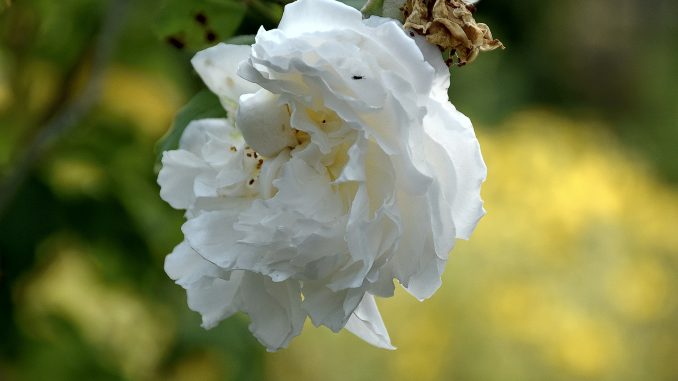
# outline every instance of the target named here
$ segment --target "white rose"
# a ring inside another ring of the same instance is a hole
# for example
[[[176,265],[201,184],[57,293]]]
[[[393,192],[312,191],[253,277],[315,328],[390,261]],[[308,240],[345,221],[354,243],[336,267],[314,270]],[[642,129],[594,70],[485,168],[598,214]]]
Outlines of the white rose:
[[[333,0],[300,0],[287,6],[278,29],[258,31],[253,47],[221,44],[198,53],[192,61],[197,72],[229,112],[229,120],[195,120],[185,131],[178,150],[166,152],[158,179],[162,197],[175,208],[186,209],[185,240],[166,258],[166,272],[187,290],[189,306],[202,314],[205,328],[241,310],[251,317],[251,331],[270,351],[282,348],[301,331],[307,315],[315,325],[324,325],[335,331],[345,328],[377,347],[393,348],[373,297],[390,297],[394,291],[394,278],[419,300],[430,297],[441,284],[441,274],[456,238],[468,238],[484,212],[478,191],[487,173],[471,123],[448,102],[449,71],[437,49],[418,36],[409,35],[395,20],[376,17],[363,20],[360,12]]]

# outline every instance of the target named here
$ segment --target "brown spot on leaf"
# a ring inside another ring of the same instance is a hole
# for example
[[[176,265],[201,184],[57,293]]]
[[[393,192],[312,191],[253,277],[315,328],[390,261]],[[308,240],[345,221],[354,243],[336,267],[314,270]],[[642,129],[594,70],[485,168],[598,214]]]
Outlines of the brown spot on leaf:
[[[169,36],[166,38],[166,42],[178,49],[182,49],[185,47],[185,43],[182,38],[181,38],[177,36]]]
[[[195,15],[194,19],[195,17],[196,22],[202,25],[206,25],[207,23],[207,17],[204,13],[200,12],[199,12]]]

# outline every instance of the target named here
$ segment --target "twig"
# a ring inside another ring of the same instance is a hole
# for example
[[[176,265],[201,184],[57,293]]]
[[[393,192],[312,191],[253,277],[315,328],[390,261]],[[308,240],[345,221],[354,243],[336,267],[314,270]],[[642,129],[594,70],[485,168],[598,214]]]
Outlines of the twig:
[[[108,7],[103,17],[102,25],[95,43],[95,48],[90,71],[83,90],[72,100],[57,110],[18,158],[13,166],[0,184],[0,216],[1,218],[18,190],[36,163],[40,160],[46,149],[65,133],[77,126],[78,122],[84,118],[99,99],[105,69],[111,57],[124,20],[124,16],[129,0],[109,0]]]

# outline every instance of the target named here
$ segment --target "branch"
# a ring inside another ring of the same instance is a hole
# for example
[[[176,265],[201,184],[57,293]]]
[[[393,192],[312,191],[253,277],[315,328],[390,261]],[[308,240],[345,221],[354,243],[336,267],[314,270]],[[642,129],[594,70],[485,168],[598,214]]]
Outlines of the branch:
[[[99,99],[101,91],[101,86],[106,66],[110,60],[124,20],[124,15],[127,9],[128,0],[109,0],[109,4],[103,17],[101,29],[95,43],[95,48],[90,72],[86,80],[84,88],[76,97],[59,108],[41,129],[21,155],[0,184],[0,217],[3,215],[18,190],[34,166],[41,158],[47,149],[63,135],[73,129],[89,112]]]

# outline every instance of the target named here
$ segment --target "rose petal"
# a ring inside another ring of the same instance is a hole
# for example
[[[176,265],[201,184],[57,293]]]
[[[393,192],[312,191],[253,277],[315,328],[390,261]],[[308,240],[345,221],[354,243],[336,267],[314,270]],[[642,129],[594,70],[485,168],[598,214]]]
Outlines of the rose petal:
[[[256,92],[260,87],[256,84],[245,80],[236,74],[238,65],[249,57],[251,47],[244,45],[229,45],[220,43],[212,47],[201,51],[196,54],[191,61],[192,65],[209,89],[219,97],[230,118],[234,117],[239,97],[243,94],[252,93]]]
[[[271,281],[270,278],[247,272],[243,278],[241,287],[242,305],[242,310],[248,314],[251,320],[250,330],[261,343],[266,346],[268,351],[274,351],[287,346],[290,340],[301,332],[306,316],[301,307],[300,287],[298,282],[289,281],[276,283]]]
[[[246,94],[240,97],[238,112],[236,117],[238,126],[248,144],[258,153],[268,157],[274,157],[285,148],[297,146],[295,134],[290,125],[290,117],[289,108],[279,102],[279,96],[271,93],[264,88],[253,94]]]
[[[285,6],[283,16],[279,24],[278,29],[285,32],[288,37],[297,36],[301,34],[333,30],[337,28],[346,29],[354,29],[362,27],[362,15],[359,11],[340,2],[332,0],[298,0]]]
[[[453,195],[448,196],[448,200],[452,200],[452,212],[458,238],[469,239],[479,220],[485,213],[480,195],[480,187],[486,176],[487,170],[481,155],[479,144],[476,137],[469,119],[458,111],[448,102],[442,103],[432,102],[424,124],[425,132],[443,148],[448,155],[454,169],[455,185],[443,189],[452,191]]]
[[[185,288],[198,287],[202,287],[211,282],[213,278],[219,277],[222,273],[217,266],[207,261],[191,248],[187,241],[184,241],[175,247],[172,253],[165,258],[164,269],[168,276],[178,284]]]
[[[242,233],[234,230],[233,226],[237,220],[238,216],[237,204],[234,209],[205,212],[195,217],[190,219],[182,226],[182,230],[191,247],[207,260],[224,269],[230,269],[237,259],[240,252],[236,244],[243,237]],[[243,207],[247,204],[242,203],[239,207]]]
[[[212,140],[217,140],[222,147],[229,144],[239,144],[241,139],[237,139],[232,135],[233,127],[226,119],[212,118],[191,121],[186,127],[181,137],[179,144],[179,148],[193,153],[200,156],[203,156],[205,146]]]
[[[239,271],[231,272],[229,280],[214,277],[210,284],[199,287],[191,287],[187,289],[188,303],[190,309],[200,313],[202,316],[202,326],[207,329],[214,327],[222,320],[230,316],[238,310],[238,293],[241,287],[241,283],[243,272]]]
[[[420,279],[423,269],[428,268],[431,261],[437,261],[439,258],[433,242],[433,236],[430,223],[425,223],[430,220],[430,214],[428,202],[428,198],[424,196],[412,196],[402,192],[398,192],[398,204],[402,205],[400,209],[402,225],[402,233],[398,247],[387,265],[392,270],[394,275],[414,297],[420,300],[430,297],[441,284],[440,275],[426,279]],[[420,287],[422,282],[426,282],[426,287]]]
[[[162,161],[163,165],[158,175],[158,183],[161,187],[161,197],[177,209],[189,209],[198,197],[217,197],[221,187],[232,185],[235,181],[245,182],[248,175],[241,164],[239,168],[236,162],[242,160],[242,154],[234,153],[230,148],[239,148],[244,144],[241,137],[233,133],[234,129],[226,119],[202,119],[193,121],[187,126],[181,138],[178,150],[167,151],[163,153]],[[220,172],[237,170],[240,176],[232,175],[236,180],[224,181],[224,176]]]
[[[158,175],[157,181],[160,186],[160,197],[176,209],[188,209],[195,200],[195,195],[193,190],[195,178],[205,170],[204,161],[191,152],[183,150],[163,151],[162,162],[162,167]]]
[[[393,350],[397,349],[391,343],[389,336],[377,306],[373,295],[366,293],[358,306],[354,311],[346,324],[345,328],[352,333],[370,344],[383,349]]]
[[[303,285],[303,295],[304,293],[303,308],[308,314],[315,326],[324,325],[334,332],[338,332],[345,326],[351,315],[360,302],[364,291],[359,288],[342,290],[335,292],[324,286],[322,279],[321,281],[306,281]]]

